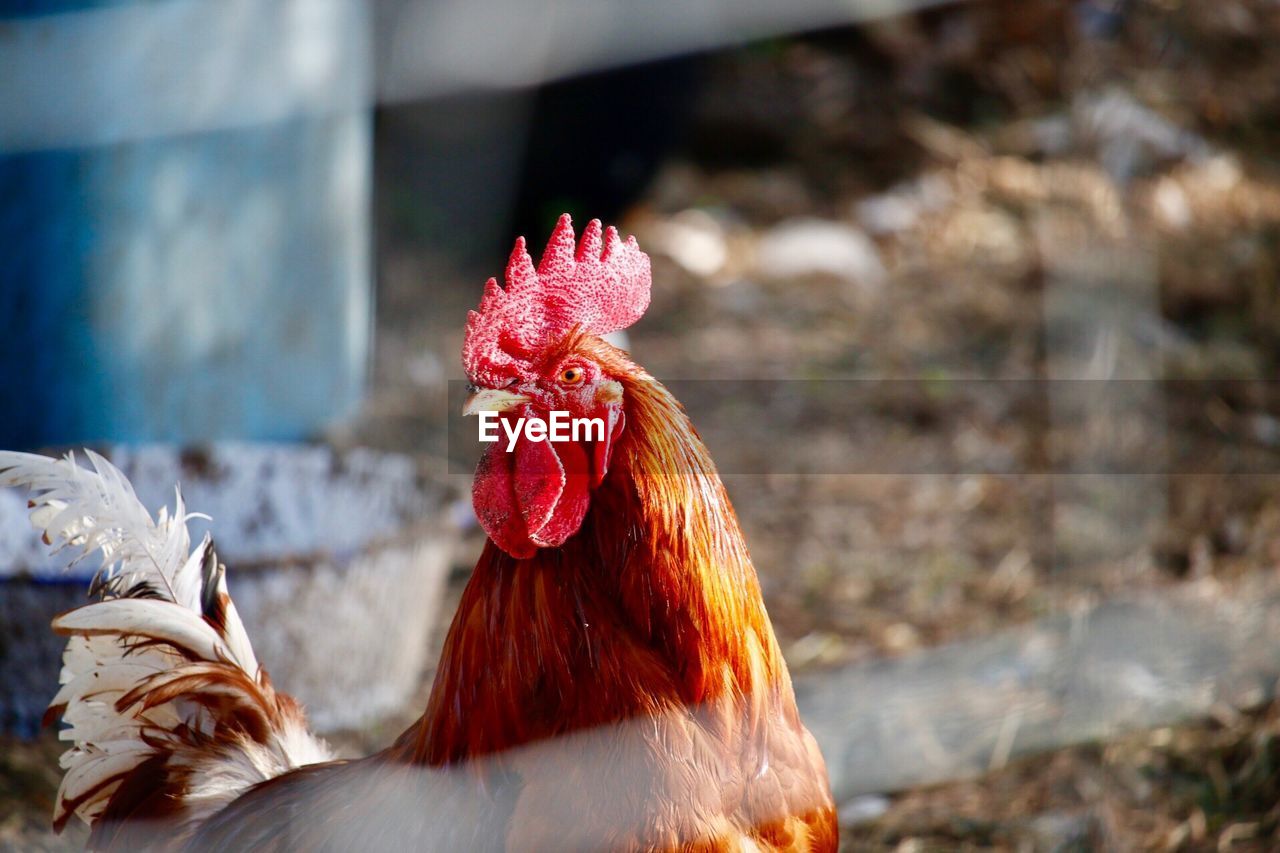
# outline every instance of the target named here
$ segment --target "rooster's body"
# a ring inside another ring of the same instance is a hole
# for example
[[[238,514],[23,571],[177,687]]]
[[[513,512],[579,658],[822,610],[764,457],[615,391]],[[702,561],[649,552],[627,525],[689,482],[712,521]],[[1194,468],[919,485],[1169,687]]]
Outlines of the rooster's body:
[[[131,636],[156,640],[143,655],[169,655],[151,669],[116,678],[124,692],[104,694],[127,719],[123,736],[140,761],[121,764],[95,798],[62,793],[60,815],[76,810],[94,825],[95,843],[137,847],[127,818],[169,822],[165,843],[207,849],[835,850],[835,818],[822,757],[798,716],[786,667],[771,628],[741,532],[713,464],[678,403],[661,385],[598,335],[632,322],[648,303],[647,258],[606,234],[593,222],[576,251],[565,219],[535,274],[518,245],[505,291],[490,283],[480,314],[472,314],[464,359],[477,392],[472,406],[538,418],[551,406],[602,416],[610,434],[585,446],[524,442],[509,453],[495,444],[476,474],[476,509],[490,536],[449,631],[427,711],[390,749],[362,761],[336,762],[305,731],[300,710],[260,674],[226,593],[198,591],[190,619],[233,638],[189,654],[185,636],[158,631],[150,621],[182,605],[170,597],[113,599],[61,616],[55,627],[73,634],[63,679],[124,664],[119,644]],[[67,755],[104,748],[76,720],[93,695],[68,685],[55,701],[78,745]],[[8,482],[34,482],[21,466],[41,457],[0,456]],[[173,706],[162,718],[140,723],[146,694]],[[78,647],[116,643],[92,662],[73,665]],[[129,622],[95,634],[111,605]],[[75,542],[76,529],[52,524],[49,532]],[[212,561],[198,549],[181,572]],[[221,576],[206,569],[205,590]],[[206,780],[221,771],[215,793]]]

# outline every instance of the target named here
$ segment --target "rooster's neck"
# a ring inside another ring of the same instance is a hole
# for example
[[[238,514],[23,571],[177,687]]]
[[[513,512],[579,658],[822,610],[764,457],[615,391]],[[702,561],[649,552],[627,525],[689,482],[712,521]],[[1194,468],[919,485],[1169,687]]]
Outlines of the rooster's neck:
[[[757,679],[785,680],[785,669],[765,610],[756,574],[735,514],[714,464],[681,406],[663,385],[641,373],[625,385],[630,441],[620,447],[618,479],[605,484],[614,488],[602,491],[599,522],[622,540],[627,528],[610,520],[627,518],[638,535],[618,567],[619,598],[633,626],[640,629],[675,661],[682,675],[682,699],[701,703],[716,698],[724,690],[760,688]]]
[[[607,478],[593,495],[591,509],[579,532],[558,549],[543,549],[527,560],[515,560],[488,542],[463,596],[446,641],[428,709],[416,728],[406,732],[395,749],[410,760],[443,765],[581,728],[604,724],[673,707],[706,704],[725,697],[756,695],[790,696],[790,685],[738,523],[713,463],[680,406],[665,388],[637,369],[624,384],[628,423]]]

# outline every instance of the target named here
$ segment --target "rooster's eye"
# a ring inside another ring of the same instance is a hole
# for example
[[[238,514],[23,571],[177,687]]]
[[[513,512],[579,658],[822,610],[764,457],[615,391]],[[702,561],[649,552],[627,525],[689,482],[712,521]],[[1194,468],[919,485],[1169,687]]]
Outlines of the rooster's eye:
[[[585,372],[579,367],[568,367],[563,370],[559,377],[559,381],[565,385],[575,385],[582,381]]]

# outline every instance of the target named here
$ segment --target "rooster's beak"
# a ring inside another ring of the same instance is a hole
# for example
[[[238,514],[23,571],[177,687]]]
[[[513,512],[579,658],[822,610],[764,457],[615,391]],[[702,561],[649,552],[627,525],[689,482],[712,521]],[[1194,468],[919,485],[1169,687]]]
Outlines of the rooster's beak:
[[[516,407],[530,401],[527,396],[500,389],[481,389],[470,395],[465,402],[462,412],[463,416],[474,415],[483,411],[502,412]]]

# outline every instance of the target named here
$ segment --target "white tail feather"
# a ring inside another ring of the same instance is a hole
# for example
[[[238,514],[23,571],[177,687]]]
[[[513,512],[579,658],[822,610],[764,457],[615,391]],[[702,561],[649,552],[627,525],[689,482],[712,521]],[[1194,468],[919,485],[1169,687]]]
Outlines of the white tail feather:
[[[163,507],[154,521],[138,499],[130,483],[114,465],[91,450],[84,451],[94,470],[90,471],[76,464],[72,453],[60,460],[33,454],[0,452],[0,485],[26,486],[32,491],[32,524],[43,530],[47,542],[55,547],[55,552],[68,548],[78,551],[69,562],[73,565],[99,549],[102,554],[101,574],[106,578],[119,577],[127,586],[144,580],[153,583],[171,600],[191,610],[199,611],[200,574],[181,572],[187,560],[190,543],[183,500],[178,492],[172,516]]]
[[[327,746],[309,733],[301,710],[291,698],[275,691],[258,661],[228,593],[208,535],[192,550],[182,495],[177,491],[172,515],[163,507],[153,520],[120,470],[96,453],[85,451],[93,470],[78,466],[70,453],[64,459],[0,451],[0,486],[27,486],[31,491],[31,521],[55,551],[71,551],[71,565],[100,550],[103,559],[90,590],[102,599],[55,618],[53,629],[69,636],[58,692],[49,709],[65,722],[60,737],[73,743],[60,761],[65,773],[55,806],[54,823],[59,829],[73,812],[91,825],[106,812],[122,783],[145,762],[163,755],[165,769],[147,782],[170,796],[181,796],[180,819],[190,828],[225,805],[250,786],[302,765],[332,759]]]

